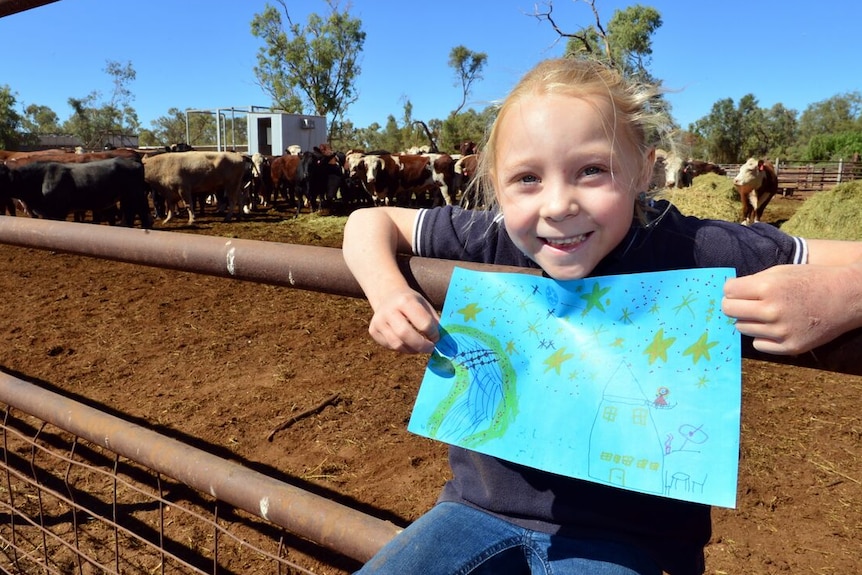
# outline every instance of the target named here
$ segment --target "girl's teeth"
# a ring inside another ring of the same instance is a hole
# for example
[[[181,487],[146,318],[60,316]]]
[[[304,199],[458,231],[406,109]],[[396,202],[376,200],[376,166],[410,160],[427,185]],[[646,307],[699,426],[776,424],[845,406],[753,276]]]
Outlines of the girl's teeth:
[[[586,235],[580,235],[575,237],[560,239],[548,239],[547,241],[550,245],[561,246],[571,245],[579,243],[584,241]]]

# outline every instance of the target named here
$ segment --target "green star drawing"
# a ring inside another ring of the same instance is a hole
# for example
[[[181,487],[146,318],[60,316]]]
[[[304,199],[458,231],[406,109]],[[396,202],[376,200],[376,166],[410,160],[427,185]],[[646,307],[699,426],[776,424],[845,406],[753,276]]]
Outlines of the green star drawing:
[[[463,315],[465,323],[471,320],[475,320],[479,312],[484,311],[475,303],[471,303],[466,306],[456,311]]]
[[[690,294],[683,297],[681,303],[673,308],[678,314],[682,309],[687,309],[694,317],[695,313],[690,305],[698,299],[694,295],[694,294]]]
[[[662,359],[662,361],[667,362],[667,351],[677,338],[674,337],[664,338],[663,329],[659,329],[651,343],[647,347],[643,354],[649,355],[649,360],[648,362],[651,366],[658,358]]]
[[[709,380],[706,376],[702,376],[698,379],[697,383],[697,387],[699,388],[703,388],[707,387],[707,382],[708,384]]]
[[[518,353],[515,345],[515,342],[510,340],[506,345],[506,351],[509,355],[513,355]]]
[[[588,294],[583,294],[579,297],[588,303],[586,307],[581,314],[585,315],[594,307],[602,312],[606,311],[600,299],[609,292],[611,288],[610,287],[600,288],[598,282],[594,283],[592,292]]]
[[[704,332],[700,338],[683,352],[683,355],[691,355],[695,365],[702,356],[707,360],[711,359],[709,352],[709,349],[715,346],[719,342],[708,342],[708,332]]]
[[[569,354],[565,353],[565,348],[562,348],[554,352],[554,353],[542,362],[549,367],[545,368],[545,373],[552,369],[559,375],[561,372],[561,367],[562,363],[574,357],[574,354]]]
[[[623,308],[622,313],[621,311],[622,314],[618,321],[622,322],[623,323],[633,323],[632,319],[631,318],[631,314],[628,308]]]

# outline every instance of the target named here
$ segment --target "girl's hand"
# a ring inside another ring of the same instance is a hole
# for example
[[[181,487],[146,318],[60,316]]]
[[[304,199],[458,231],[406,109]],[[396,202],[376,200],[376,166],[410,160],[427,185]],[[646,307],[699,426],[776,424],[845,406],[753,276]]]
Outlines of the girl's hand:
[[[410,288],[391,293],[384,301],[378,302],[369,326],[369,333],[378,344],[393,350],[405,353],[431,353],[439,337],[439,317],[432,305],[421,295]]]
[[[736,320],[736,327],[741,333],[754,338],[754,348],[760,351],[780,355],[795,355],[811,350],[860,325],[860,310],[862,303],[859,296],[858,279],[847,267],[810,265],[778,265],[753,275],[728,280],[725,285],[721,311]]]

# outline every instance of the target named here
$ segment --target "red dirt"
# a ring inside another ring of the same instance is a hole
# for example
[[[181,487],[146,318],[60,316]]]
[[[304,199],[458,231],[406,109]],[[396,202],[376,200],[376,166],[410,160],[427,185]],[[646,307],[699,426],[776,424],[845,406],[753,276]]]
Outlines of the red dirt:
[[[408,524],[431,506],[448,475],[444,445],[406,433],[406,425],[427,357],[398,355],[375,346],[366,333],[370,311],[365,301],[21,248],[2,247],[0,326],[5,344],[0,368],[39,379],[134,418],[140,418],[233,452],[238,459],[267,466],[286,476],[340,494],[347,502],[395,523]],[[862,463],[859,446],[862,420],[858,407],[862,378],[745,359],[738,509],[714,509],[714,537],[707,549],[708,574],[857,573],[862,552]],[[316,238],[304,229],[301,221],[267,222],[266,240],[339,246],[341,237]],[[204,218],[196,228],[182,232],[261,238],[259,222],[224,224]],[[344,574],[357,565],[322,551],[301,560],[317,573]],[[267,439],[279,423],[337,393],[340,400]]]

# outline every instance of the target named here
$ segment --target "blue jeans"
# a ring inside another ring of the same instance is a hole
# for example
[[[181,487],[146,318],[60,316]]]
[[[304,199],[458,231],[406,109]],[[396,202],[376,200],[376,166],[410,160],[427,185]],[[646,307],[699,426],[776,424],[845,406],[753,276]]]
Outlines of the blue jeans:
[[[566,538],[525,529],[465,505],[454,503],[440,503],[412,524],[380,550],[356,575],[430,575],[531,575],[661,575],[662,571],[645,553],[622,543],[600,540]]]

